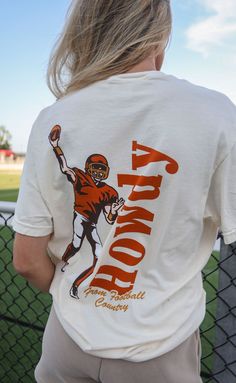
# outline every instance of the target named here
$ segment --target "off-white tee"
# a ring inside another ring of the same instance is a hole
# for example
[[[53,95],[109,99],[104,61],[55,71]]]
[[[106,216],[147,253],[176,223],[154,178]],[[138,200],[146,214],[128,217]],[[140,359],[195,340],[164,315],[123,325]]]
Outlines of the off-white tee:
[[[66,96],[42,111],[35,122],[31,131],[13,226],[16,232],[35,237],[52,234],[48,247],[48,253],[57,264],[55,276],[50,289],[57,315],[64,329],[85,352],[101,357],[125,359],[138,362],[154,358],[175,348],[194,332],[203,320],[205,313],[205,292],[202,285],[201,271],[208,261],[220,227],[226,244],[236,241],[236,108],[226,96],[157,71],[147,71],[112,76]]]

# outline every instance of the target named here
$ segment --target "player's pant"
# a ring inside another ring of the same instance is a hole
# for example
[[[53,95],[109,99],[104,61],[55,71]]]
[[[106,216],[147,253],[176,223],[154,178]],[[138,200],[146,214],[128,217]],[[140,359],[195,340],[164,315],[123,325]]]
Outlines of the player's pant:
[[[52,309],[49,318],[43,337],[42,352],[41,358],[36,368],[35,375],[37,383],[127,383],[202,383],[200,376],[200,361],[201,351],[199,331],[195,331],[190,337],[177,347],[171,351],[159,357],[143,362],[136,363],[120,359],[108,359],[96,357],[83,352],[71,338],[67,335],[57,318],[54,309]],[[109,336],[104,332],[104,337]],[[94,320],[96,324],[96,318]]]
[[[97,232],[96,224],[90,221],[85,217],[81,215],[77,212],[74,212],[74,220],[73,225],[74,231],[73,240],[71,244],[69,244],[62,258],[65,263],[61,270],[64,271],[64,267],[68,262],[68,260],[78,252],[82,245],[84,238],[86,237],[90,244],[92,249],[93,257],[93,262],[91,266],[84,271],[77,277],[72,286],[71,293],[72,297],[77,297],[77,290],[80,284],[93,273],[97,260],[101,252],[102,248],[102,244]]]
[[[74,232],[72,242],[68,246],[62,258],[63,261],[66,262],[79,251],[82,245],[84,238],[86,237],[90,244],[92,249],[93,256],[97,258],[99,257],[102,248],[102,244],[97,232],[96,224],[90,221],[85,217],[75,211],[74,214],[73,228]]]

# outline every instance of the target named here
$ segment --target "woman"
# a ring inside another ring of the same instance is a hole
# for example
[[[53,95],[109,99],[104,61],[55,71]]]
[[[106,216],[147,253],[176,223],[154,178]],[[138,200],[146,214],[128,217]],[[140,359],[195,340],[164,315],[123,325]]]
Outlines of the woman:
[[[53,305],[44,334],[42,355],[35,372],[36,381],[40,383],[62,382],[143,383],[200,383],[200,350],[199,327],[205,315],[205,293],[202,286],[201,272],[211,253],[220,226],[227,244],[236,240],[236,218],[233,212],[236,206],[236,185],[231,175],[235,166],[236,112],[234,105],[223,95],[160,72],[171,30],[171,14],[169,0],[77,0],[72,3],[64,30],[50,59],[48,74],[49,86],[58,100],[40,113],[31,131],[14,221],[16,236],[14,246],[14,268],[36,287],[53,295]]]

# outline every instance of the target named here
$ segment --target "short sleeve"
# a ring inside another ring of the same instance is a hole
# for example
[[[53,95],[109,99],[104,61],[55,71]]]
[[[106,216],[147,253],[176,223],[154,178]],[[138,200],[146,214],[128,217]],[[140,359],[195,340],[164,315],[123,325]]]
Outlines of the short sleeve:
[[[48,235],[53,232],[53,224],[52,217],[46,202],[41,194],[37,180],[36,167],[34,160],[34,153],[37,148],[34,137],[34,130],[35,122],[30,135],[28,143],[25,161],[21,178],[19,193],[12,225],[14,230],[18,233],[35,237]]]
[[[217,168],[213,175],[210,187],[206,207],[205,216],[209,217],[209,215],[221,230],[223,235],[225,244],[229,244],[236,241],[236,142],[230,152]]]

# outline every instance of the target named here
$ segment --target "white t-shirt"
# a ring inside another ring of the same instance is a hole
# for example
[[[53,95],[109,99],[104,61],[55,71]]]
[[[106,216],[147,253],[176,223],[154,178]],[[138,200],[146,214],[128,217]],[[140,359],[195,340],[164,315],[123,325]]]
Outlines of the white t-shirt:
[[[101,357],[125,359],[138,362],[154,358],[175,348],[194,332],[203,320],[205,313],[205,292],[202,285],[201,271],[210,257],[217,236],[218,228],[222,230],[226,245],[236,240],[236,108],[226,96],[157,71],[147,71],[112,76],[66,96],[42,111],[33,126],[30,136],[13,227],[16,232],[31,236],[42,236],[53,233],[48,246],[48,253],[57,264],[55,276],[50,289],[58,318],[65,330],[85,352]],[[51,144],[60,136],[56,150]],[[63,272],[62,256],[68,263]],[[55,125],[60,125],[50,134]]]

